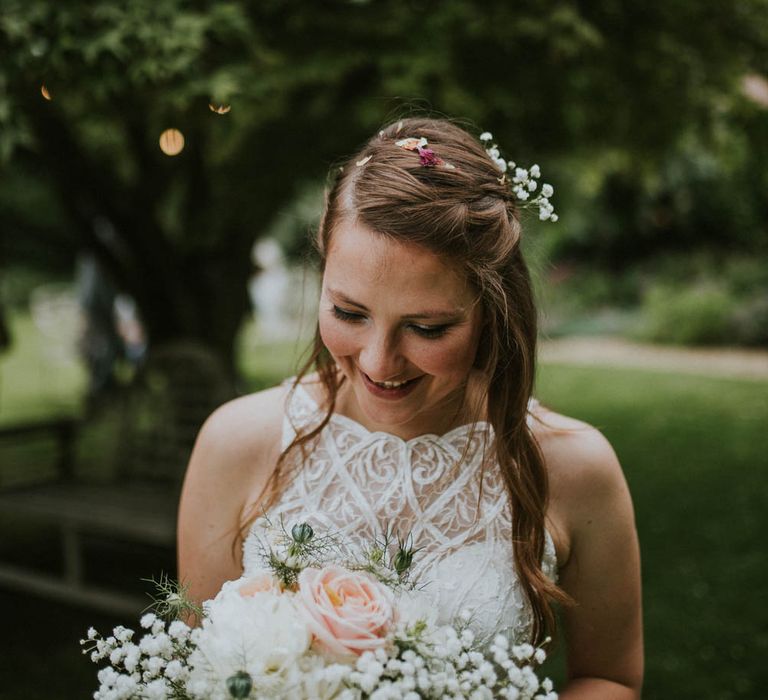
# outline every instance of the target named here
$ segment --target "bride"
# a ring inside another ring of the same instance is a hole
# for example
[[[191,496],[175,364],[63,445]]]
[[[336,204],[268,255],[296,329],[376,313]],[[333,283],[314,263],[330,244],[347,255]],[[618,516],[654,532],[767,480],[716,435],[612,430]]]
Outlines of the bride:
[[[413,567],[446,622],[464,608],[472,609],[477,633],[485,640],[501,630],[521,641],[541,641],[554,627],[553,603],[560,603],[569,679],[559,695],[563,700],[640,698],[643,662],[639,554],[631,498],[613,449],[595,428],[548,410],[532,398],[535,366],[536,314],[528,272],[520,250],[520,211],[532,191],[542,218],[553,218],[548,185],[537,189],[538,170],[509,172],[497,149],[444,120],[406,119],[380,131],[340,170],[330,190],[316,240],[323,272],[317,332],[312,357],[297,377],[280,386],[232,401],[214,412],[201,430],[186,476],[179,512],[179,574],[194,600],[212,598],[224,582],[258,567],[257,547],[263,512],[291,523],[305,520],[321,531],[342,533],[350,544],[370,542],[387,524],[401,534],[411,533],[419,550]]]

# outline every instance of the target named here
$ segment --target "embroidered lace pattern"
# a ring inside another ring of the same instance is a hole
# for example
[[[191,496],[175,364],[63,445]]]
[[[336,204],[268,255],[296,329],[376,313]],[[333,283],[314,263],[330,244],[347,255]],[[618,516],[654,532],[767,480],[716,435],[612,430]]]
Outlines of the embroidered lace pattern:
[[[387,523],[399,534],[412,533],[415,545],[422,548],[414,558],[413,575],[426,584],[425,591],[435,599],[439,622],[448,623],[466,608],[473,614],[471,625],[482,641],[488,641],[498,632],[511,633],[516,642],[529,641],[533,616],[522,592],[513,561],[508,500],[501,476],[491,465],[484,470],[481,495],[479,489],[484,446],[490,442],[492,427],[486,423],[459,427],[442,436],[424,434],[408,441],[387,433],[373,432],[343,415],[333,415],[308,454],[308,460],[285,489],[278,502],[267,514],[273,523],[282,518],[287,525],[306,520],[319,532],[336,532],[353,548],[359,548],[379,537]],[[283,448],[296,436],[293,428],[316,424],[323,415],[305,388],[299,386],[287,404],[282,437]],[[256,521],[244,543],[244,565],[246,576],[261,567],[260,546],[263,524]],[[554,544],[547,532],[542,570],[552,579],[557,575]],[[465,460],[456,467],[466,448]]]

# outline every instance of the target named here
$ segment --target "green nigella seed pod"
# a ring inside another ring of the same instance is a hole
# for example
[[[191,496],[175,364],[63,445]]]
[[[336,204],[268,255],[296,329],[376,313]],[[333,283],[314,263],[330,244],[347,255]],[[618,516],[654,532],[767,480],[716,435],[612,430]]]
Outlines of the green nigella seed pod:
[[[242,699],[247,698],[250,694],[253,684],[251,676],[246,671],[239,671],[225,681],[230,694],[232,698]]]
[[[291,532],[293,538],[296,543],[303,544],[309,542],[315,534],[312,528],[308,523],[305,522],[294,525]]]
[[[393,565],[398,575],[401,575],[409,569],[412,563],[413,557],[413,551],[409,549],[400,548],[393,559]]]

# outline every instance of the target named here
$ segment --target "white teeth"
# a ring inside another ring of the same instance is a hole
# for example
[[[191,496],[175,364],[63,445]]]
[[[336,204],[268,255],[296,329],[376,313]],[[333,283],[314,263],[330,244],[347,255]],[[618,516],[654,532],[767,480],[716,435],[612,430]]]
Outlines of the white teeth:
[[[384,388],[390,389],[399,387],[407,383],[410,380],[406,380],[399,382],[373,382],[376,384]]]

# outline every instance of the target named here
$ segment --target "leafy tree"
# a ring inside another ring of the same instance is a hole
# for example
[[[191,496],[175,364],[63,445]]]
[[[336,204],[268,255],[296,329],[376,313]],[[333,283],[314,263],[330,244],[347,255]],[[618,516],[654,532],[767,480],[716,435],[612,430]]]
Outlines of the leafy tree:
[[[0,196],[0,226],[12,232],[11,251],[52,251],[58,261],[83,248],[96,254],[119,285],[136,299],[154,344],[185,336],[205,341],[233,365],[233,340],[248,305],[245,283],[251,272],[250,245],[308,182],[321,180],[337,156],[348,153],[384,120],[417,106],[469,118],[494,132],[509,158],[547,160],[564,153],[581,158],[616,149],[648,164],[658,160],[691,124],[705,124],[717,102],[732,92],[736,77],[766,56],[766,0],[747,3],[695,2],[635,3],[625,0],[532,0],[524,3],[421,0],[307,2],[226,0],[222,2],[159,0],[52,2],[48,0],[4,0],[0,24],[3,59],[0,70],[0,149],[5,171]],[[170,126],[182,130],[186,146],[179,156],[168,158],[158,149],[159,134]],[[212,112],[208,104],[232,106],[227,115]],[[41,96],[42,83],[52,99]]]

